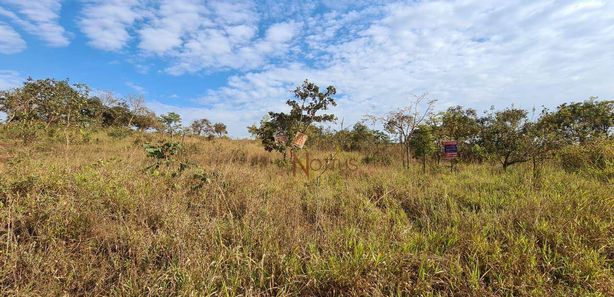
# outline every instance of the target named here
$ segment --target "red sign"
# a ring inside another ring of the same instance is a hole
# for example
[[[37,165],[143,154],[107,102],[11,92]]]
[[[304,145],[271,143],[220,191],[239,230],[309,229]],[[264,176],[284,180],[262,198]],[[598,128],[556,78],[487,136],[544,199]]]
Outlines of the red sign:
[[[457,141],[445,141],[443,142],[444,154],[444,158],[447,159],[453,159],[457,157],[458,155]]]

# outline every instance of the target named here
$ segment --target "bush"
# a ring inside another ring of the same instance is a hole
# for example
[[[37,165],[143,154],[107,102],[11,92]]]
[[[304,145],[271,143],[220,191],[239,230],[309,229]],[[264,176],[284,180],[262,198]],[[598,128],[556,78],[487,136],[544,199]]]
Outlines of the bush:
[[[6,132],[6,137],[10,139],[18,139],[22,140],[24,144],[32,143],[34,141],[38,138],[38,131],[42,128],[40,124],[33,123],[19,122],[8,124],[3,126]]]
[[[567,172],[585,174],[604,180],[610,180],[614,178],[614,141],[612,140],[600,139],[588,144],[580,145],[570,145],[562,149],[559,154],[559,162],[561,167]]]
[[[122,127],[117,127],[119,128],[111,128],[107,134],[107,135],[116,140],[118,140],[123,139],[130,135],[133,131],[131,129]]]
[[[383,152],[373,152],[371,153],[367,153],[361,160],[363,164],[368,164],[387,165],[385,166],[392,164],[392,158],[387,153]]]

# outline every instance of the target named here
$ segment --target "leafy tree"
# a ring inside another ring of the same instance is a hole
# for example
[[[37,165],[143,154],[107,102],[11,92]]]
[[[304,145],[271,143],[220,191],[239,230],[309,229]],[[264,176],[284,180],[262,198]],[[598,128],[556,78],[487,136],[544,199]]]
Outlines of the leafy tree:
[[[221,137],[229,133],[227,131],[227,127],[225,124],[221,123],[218,122],[213,125],[213,130],[215,134],[219,137]]]
[[[334,121],[336,117],[332,114],[318,114],[321,110],[326,110],[331,106],[336,106],[336,102],[332,96],[336,94],[336,90],[334,86],[328,86],[324,92],[320,92],[320,87],[306,79],[303,84],[294,90],[294,99],[290,99],[286,102],[291,108],[290,113],[278,112],[269,112],[267,117],[263,118],[259,126],[252,126],[247,129],[261,141],[266,151],[277,151],[282,153],[286,158],[286,150],[290,145],[292,140],[292,136],[299,132],[305,132],[316,123]],[[281,142],[275,140],[275,137],[281,134],[286,136],[287,140]]]
[[[414,130],[413,135],[409,143],[413,151],[415,156],[421,158],[423,167],[423,173],[426,173],[426,165],[427,157],[435,152],[436,148],[434,138],[431,127],[429,125],[421,124]]]
[[[190,126],[190,130],[194,135],[203,136],[211,139],[215,136],[221,137],[227,134],[226,125],[222,123],[217,123],[213,124],[207,119],[200,119],[192,122]]]
[[[453,140],[461,142],[474,139],[478,136],[479,130],[478,118],[476,110],[469,108],[465,109],[461,106],[455,106],[447,109],[447,111],[442,113],[441,118],[441,125],[442,133]]]
[[[82,84],[75,84],[71,85],[68,80],[59,81],[52,79],[35,80],[28,78],[22,87],[9,91],[4,92],[0,101],[0,111],[7,113],[7,123],[14,121],[39,121],[44,123],[46,128],[52,125],[61,124],[67,127],[77,123],[81,123],[83,115],[82,110],[86,106],[89,91],[88,87]]]
[[[213,128],[211,122],[207,119],[199,119],[193,121],[190,126],[191,131],[194,135],[203,136],[207,136],[211,134],[213,130]]]
[[[137,128],[140,132],[150,129],[159,129],[161,128],[161,124],[154,112],[149,111],[144,113],[139,114],[134,117],[132,122],[133,126]]]
[[[253,125],[248,128],[249,133],[257,139],[260,139],[263,145],[265,150],[270,152],[275,151],[281,152],[285,159],[286,153],[286,143],[280,143],[275,140],[275,136],[284,133],[283,131],[289,130],[289,124],[285,121],[281,122],[287,118],[279,116],[274,120],[270,117],[271,112],[264,116],[260,122],[259,126]]]
[[[528,157],[531,159],[533,167],[534,186],[539,187],[541,182],[541,167],[546,160],[553,155],[555,150],[559,148],[564,144],[565,140],[563,136],[558,130],[554,122],[550,120],[551,113],[549,113],[548,109],[544,108],[541,113],[540,119],[534,123],[528,123],[526,128],[527,134],[527,143],[526,148]]]
[[[178,114],[174,112],[169,112],[169,113],[161,115],[159,119],[162,124],[165,131],[171,135],[171,137],[181,129],[181,116]]]
[[[548,125],[554,127],[570,143],[585,143],[597,137],[602,137],[611,136],[612,128],[614,125],[614,101],[596,101],[597,97],[592,97],[586,101],[560,105],[555,112],[545,115],[543,121],[548,123]]]
[[[104,127],[127,127],[133,117],[130,111],[128,104],[122,101],[117,101],[111,106],[106,106],[102,113],[101,118],[101,125]]]
[[[511,165],[528,161],[528,157],[526,148],[527,144],[527,131],[528,125],[527,112],[523,109],[509,108],[484,117],[480,121],[482,125],[481,133],[483,144],[487,151],[498,158],[505,171]]]
[[[385,144],[389,142],[389,137],[384,133],[380,131],[370,129],[370,128],[363,123],[359,122],[354,125],[350,131],[344,130],[339,131],[333,136],[335,140],[342,149],[346,151],[359,151],[367,149],[375,145]]]
[[[96,96],[87,99],[85,105],[82,109],[81,112],[84,118],[85,124],[87,126],[91,126],[100,125],[102,121],[102,116],[107,107],[105,106],[100,98]]]
[[[478,121],[478,116],[476,110],[468,108],[466,109],[461,106],[455,106],[449,108],[444,112],[439,115],[440,121],[440,126],[436,128],[438,141],[450,140],[454,140],[458,141],[459,154],[460,158],[467,160],[473,160],[480,159],[478,143],[480,128]]]

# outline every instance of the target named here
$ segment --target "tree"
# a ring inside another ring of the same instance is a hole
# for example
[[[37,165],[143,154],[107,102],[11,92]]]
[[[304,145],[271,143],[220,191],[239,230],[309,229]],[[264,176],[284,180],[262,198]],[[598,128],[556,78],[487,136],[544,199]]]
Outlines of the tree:
[[[113,101],[112,105],[105,105],[101,117],[101,125],[104,127],[128,127],[132,118],[133,118],[132,114],[127,103],[122,101]]]
[[[128,105],[130,109],[130,117],[128,122],[128,126],[132,126],[134,122],[136,117],[149,115],[150,111],[146,106],[144,97],[141,95],[131,95],[127,97],[127,99]]]
[[[427,157],[435,152],[436,148],[434,139],[430,125],[421,125],[417,126],[409,143],[414,152],[414,155],[422,159],[423,173],[426,173],[426,165]]]
[[[6,122],[7,124],[16,121],[27,121],[36,119],[36,115],[34,111],[36,104],[32,96],[26,96],[23,88],[19,88],[7,91],[3,91],[0,97],[0,111],[6,113],[7,117]]]
[[[587,101],[560,105],[555,112],[547,114],[543,120],[553,127],[557,129],[569,143],[585,143],[595,138],[611,136],[612,128],[614,125],[614,101],[596,101],[597,97],[592,97]]]
[[[227,127],[225,124],[218,122],[213,125],[213,130],[215,134],[217,134],[218,137],[221,137],[227,134]]]
[[[474,139],[478,136],[479,130],[478,118],[476,110],[469,108],[465,109],[461,106],[455,106],[447,109],[447,111],[441,114],[441,125],[442,133],[453,140],[461,142]]]
[[[148,111],[148,112],[141,114],[135,116],[133,120],[133,126],[137,128],[140,132],[150,129],[160,129],[161,124],[154,112]]]
[[[95,96],[87,99],[86,103],[81,112],[85,119],[85,126],[92,126],[99,125],[102,121],[102,116],[107,107],[103,104],[101,99],[99,97]]]
[[[466,109],[461,106],[449,107],[445,112],[439,114],[440,121],[440,125],[437,130],[438,141],[451,140],[455,140],[458,142],[459,154],[460,158],[466,160],[478,160],[482,159],[480,147],[478,143],[479,137],[480,127],[478,123],[478,116],[476,110],[468,108]]]
[[[68,127],[83,120],[83,109],[86,105],[89,92],[89,88],[83,84],[70,84],[68,80],[64,80],[60,81],[52,79],[35,80],[28,78],[24,83],[22,87],[9,91],[5,91],[1,97],[0,104],[0,111],[7,113],[7,123],[14,121],[36,121],[43,122],[46,128],[52,125],[62,125]]]
[[[169,113],[161,115],[159,119],[163,126],[165,131],[170,134],[172,139],[174,134],[178,132],[181,128],[181,116],[178,114],[174,112],[169,112]]]
[[[192,122],[190,126],[190,129],[193,135],[204,136],[211,139],[215,136],[221,137],[227,134],[226,125],[222,123],[217,123],[213,124],[207,119],[199,119]]]
[[[375,145],[388,143],[389,139],[387,135],[381,131],[373,130],[363,123],[359,122],[352,127],[352,131],[347,129],[338,131],[332,137],[339,147],[346,151],[362,151]]]
[[[199,120],[195,120],[191,123],[190,128],[193,134],[196,135],[201,136],[205,136],[210,135],[213,130],[211,123],[208,119],[197,119]]]
[[[269,112],[267,117],[263,118],[259,126],[252,126],[247,129],[261,141],[266,151],[277,151],[283,154],[285,160],[287,148],[291,146],[292,136],[299,132],[304,133],[316,123],[334,121],[336,117],[332,114],[317,114],[321,111],[326,110],[331,106],[337,106],[333,97],[336,93],[335,86],[328,86],[324,92],[320,92],[320,87],[306,79],[303,84],[294,90],[294,99],[290,99],[286,102],[291,108],[290,113],[278,112]],[[278,141],[281,139],[278,135],[285,135],[286,141]]]
[[[533,169],[534,186],[539,187],[541,183],[541,168],[543,164],[553,153],[557,149],[562,146],[565,140],[563,136],[557,128],[553,121],[550,120],[551,114],[548,109],[544,108],[538,121],[534,123],[527,123],[527,154],[532,161]]]
[[[528,161],[527,146],[527,131],[528,125],[527,112],[523,109],[509,108],[484,117],[480,121],[482,126],[481,133],[481,140],[487,151],[498,158],[505,171],[511,165]]]
[[[427,120],[433,116],[433,111],[436,100],[428,98],[427,94],[423,94],[419,96],[414,95],[412,100],[409,105],[396,111],[391,112],[382,117],[374,116],[367,116],[374,122],[378,121],[383,122],[385,130],[389,133],[397,136],[403,150],[403,166],[408,169],[411,159],[411,149],[410,142],[414,132],[419,125],[426,123]]]

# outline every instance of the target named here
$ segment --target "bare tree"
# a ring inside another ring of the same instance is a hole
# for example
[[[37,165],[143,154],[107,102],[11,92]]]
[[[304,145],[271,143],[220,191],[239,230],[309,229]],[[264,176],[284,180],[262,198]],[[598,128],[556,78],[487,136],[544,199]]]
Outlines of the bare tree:
[[[120,102],[116,97],[111,91],[102,91],[97,97],[99,98],[104,106],[111,107],[117,106]]]
[[[133,120],[134,122],[135,117],[145,115],[150,112],[148,108],[146,106],[144,98],[142,95],[130,95],[127,97],[127,101],[129,105],[131,114],[130,117],[128,124],[129,127],[132,126]]]
[[[411,149],[410,142],[418,126],[425,123],[433,114],[434,106],[437,100],[430,99],[429,95],[427,93],[420,95],[414,95],[409,105],[398,110],[389,112],[389,113],[383,116],[378,116],[368,115],[367,118],[374,122],[379,122],[383,124],[386,131],[391,134],[397,136],[399,143],[403,149],[403,166],[408,169],[411,159]]]

